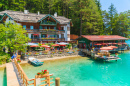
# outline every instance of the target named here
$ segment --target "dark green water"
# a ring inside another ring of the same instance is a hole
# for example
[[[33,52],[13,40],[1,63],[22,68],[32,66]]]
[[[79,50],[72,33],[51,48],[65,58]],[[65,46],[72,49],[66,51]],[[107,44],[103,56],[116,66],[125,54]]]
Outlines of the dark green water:
[[[119,54],[119,56],[121,59],[121,60],[110,62],[101,62],[89,59],[85,57],[73,59],[69,59],[61,61],[57,61],[45,62],[43,66],[38,67],[34,67],[30,65],[23,65],[22,67],[29,78],[34,78],[37,72],[38,72],[45,69],[49,70],[50,74],[53,74],[53,78],[60,77],[60,80],[61,86],[130,86],[130,52],[126,52],[122,54]],[[55,84],[51,85],[54,86],[54,85]],[[54,83],[54,80],[53,81]]]

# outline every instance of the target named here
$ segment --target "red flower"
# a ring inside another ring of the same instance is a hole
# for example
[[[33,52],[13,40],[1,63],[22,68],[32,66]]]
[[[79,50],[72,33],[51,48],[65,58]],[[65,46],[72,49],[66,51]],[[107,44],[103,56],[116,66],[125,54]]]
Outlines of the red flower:
[[[45,71],[44,72],[45,74]]]
[[[42,71],[43,71],[43,70],[42,69]]]
[[[44,70],[44,72],[47,72],[47,70]]]
[[[19,59],[18,58],[18,60],[19,60]]]
[[[37,75],[40,75],[40,73],[37,73]]]

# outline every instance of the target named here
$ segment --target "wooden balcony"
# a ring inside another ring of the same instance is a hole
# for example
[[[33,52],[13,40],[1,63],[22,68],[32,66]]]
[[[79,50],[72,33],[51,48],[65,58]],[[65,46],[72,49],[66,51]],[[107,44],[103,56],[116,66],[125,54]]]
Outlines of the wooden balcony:
[[[36,39],[31,39],[31,41],[65,41],[65,38],[36,38],[38,39],[34,38]]]
[[[40,25],[56,25],[56,22],[41,22]]]
[[[54,34],[56,34],[61,33],[59,34],[64,33],[66,32],[64,30],[60,30],[48,29],[36,29],[30,30],[32,29],[26,29],[27,31],[27,33],[35,33],[39,32],[45,34],[50,34],[48,33]]]

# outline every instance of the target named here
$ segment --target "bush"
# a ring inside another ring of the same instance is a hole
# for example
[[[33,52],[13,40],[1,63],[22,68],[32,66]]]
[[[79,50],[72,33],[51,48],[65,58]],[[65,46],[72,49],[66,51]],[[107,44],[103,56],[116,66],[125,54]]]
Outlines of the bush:
[[[10,62],[10,58],[11,58],[9,54],[2,52],[0,52],[0,64],[3,64],[7,62],[7,63]]]

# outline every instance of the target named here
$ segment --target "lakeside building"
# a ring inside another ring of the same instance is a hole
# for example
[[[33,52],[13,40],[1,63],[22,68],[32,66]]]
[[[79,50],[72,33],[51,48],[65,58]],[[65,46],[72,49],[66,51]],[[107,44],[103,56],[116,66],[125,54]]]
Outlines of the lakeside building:
[[[107,45],[113,45],[111,44],[115,45],[119,45],[126,44],[125,41],[125,40],[129,39],[121,36],[115,35],[82,35],[76,40],[78,40],[78,44],[79,48],[84,49],[90,49],[94,46],[96,46],[100,45],[98,46],[102,45],[100,46]]]
[[[27,31],[28,35],[32,42],[51,42],[70,41],[70,28],[72,24],[71,19],[66,18],[63,16],[58,16],[56,12],[54,15],[46,14],[40,14],[40,12],[36,13],[29,13],[28,10],[24,10],[24,12],[18,11],[4,10],[6,11],[1,11],[0,14],[0,23],[6,23],[11,22],[13,24],[15,21],[18,25],[22,25]]]

